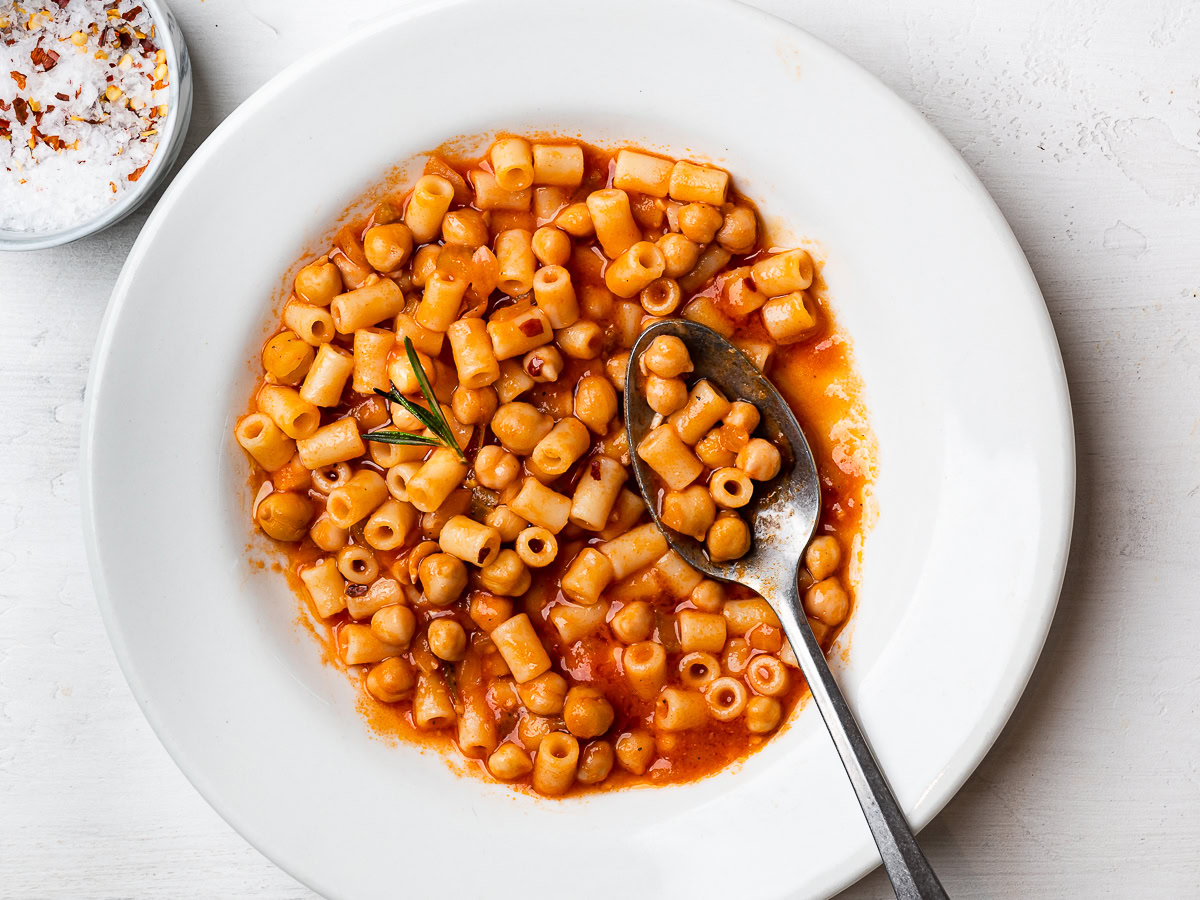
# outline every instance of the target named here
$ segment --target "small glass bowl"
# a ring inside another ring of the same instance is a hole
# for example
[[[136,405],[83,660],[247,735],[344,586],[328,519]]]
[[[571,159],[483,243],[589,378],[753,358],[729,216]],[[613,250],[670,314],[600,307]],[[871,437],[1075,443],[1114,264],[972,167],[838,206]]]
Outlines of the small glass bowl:
[[[158,26],[155,38],[160,48],[165,50],[171,79],[167,86],[169,111],[158,147],[141,178],[113,204],[91,219],[56,231],[13,231],[0,229],[0,251],[37,250],[66,244],[99,232],[119,222],[136,209],[165,178],[181,150],[190,121],[193,91],[191,64],[183,34],[174,16],[163,0],[140,0]]]

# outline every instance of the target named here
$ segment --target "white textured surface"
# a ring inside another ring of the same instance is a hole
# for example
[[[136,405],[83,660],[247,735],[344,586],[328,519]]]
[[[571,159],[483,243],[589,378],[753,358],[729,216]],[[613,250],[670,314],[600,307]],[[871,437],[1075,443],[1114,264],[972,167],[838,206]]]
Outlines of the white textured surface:
[[[1012,224],[1042,285],[1064,353],[1075,407],[1079,463],[1076,531],[1063,599],[1041,663],[1013,719],[977,773],[923,835],[929,854],[955,897],[1196,896],[1200,888],[1200,773],[1194,741],[1200,721],[1200,681],[1194,664],[1200,621],[1194,590],[1200,579],[1200,283],[1196,249],[1200,231],[1200,9],[1184,0],[983,3],[860,0],[841,4],[763,3],[857,59],[926,115],[971,163]],[[155,739],[128,692],[99,621],[83,558],[77,504],[79,417],[92,345],[109,289],[148,209],[81,245],[0,259],[0,667],[0,897],[311,897],[231,831],[184,780]],[[341,4],[336,14],[317,0],[177,1],[195,62],[196,104],[189,147],[193,147],[240,101],[286,64],[392,5],[381,0]],[[888,897],[887,881],[878,871],[844,895],[855,898]]]

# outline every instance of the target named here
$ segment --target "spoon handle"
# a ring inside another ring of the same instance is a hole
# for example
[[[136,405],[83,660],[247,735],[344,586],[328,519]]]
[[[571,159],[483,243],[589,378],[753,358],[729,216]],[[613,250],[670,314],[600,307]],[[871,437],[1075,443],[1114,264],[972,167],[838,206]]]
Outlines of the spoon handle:
[[[871,831],[898,900],[937,900],[948,896],[919,846],[834,677],[804,614],[797,584],[791,603],[779,604],[784,627],[819,710],[837,749]]]

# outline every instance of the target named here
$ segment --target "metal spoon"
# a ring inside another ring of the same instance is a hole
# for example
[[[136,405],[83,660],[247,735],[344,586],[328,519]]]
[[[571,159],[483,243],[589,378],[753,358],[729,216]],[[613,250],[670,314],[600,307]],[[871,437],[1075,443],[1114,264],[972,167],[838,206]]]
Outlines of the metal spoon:
[[[742,583],[764,597],[776,611],[854,788],[897,897],[903,900],[928,900],[948,897],[920,848],[834,678],[803,611],[798,581],[801,560],[818,522],[821,506],[821,492],[814,459],[805,437],[785,400],[752,362],[730,342],[706,326],[674,318],[656,323],[641,333],[630,354],[624,396],[624,413],[634,474],[653,517],[674,549],[695,569],[715,579]],[[655,416],[638,385],[638,359],[656,337],[669,334],[680,338],[689,350],[697,378],[706,378],[729,397],[752,403],[762,415],[758,433],[779,448],[784,460],[778,477],[757,487],[754,500],[740,511],[752,522],[753,541],[748,555],[729,563],[712,563],[702,543],[662,525],[654,500],[657,491],[652,472],[635,452],[640,440],[650,429]]]

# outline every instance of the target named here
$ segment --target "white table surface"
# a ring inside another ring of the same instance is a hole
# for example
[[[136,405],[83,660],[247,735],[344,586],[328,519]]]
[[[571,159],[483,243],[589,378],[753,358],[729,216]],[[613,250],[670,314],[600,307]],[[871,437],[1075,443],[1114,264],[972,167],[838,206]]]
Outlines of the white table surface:
[[[1070,377],[1078,442],[1078,498],[1071,560],[1059,609],[1039,666],[1012,720],[974,776],[922,836],[929,854],[954,897],[1200,897],[1200,405],[1200,7],[1188,0],[973,0],[856,0],[838,3],[774,1],[760,4],[806,28],[865,65],[943,131],[982,179],[1012,224],[1045,293]],[[150,205],[107,234],[58,250],[0,256],[0,896],[93,898],[312,897],[229,828],[187,783],[150,731],[121,676],[95,606],[80,533],[77,464],[82,401],[94,340],[111,285]],[[385,0],[174,0],[195,62],[196,106],[185,156],[242,100],[287,64],[396,5]],[[888,898],[887,881],[878,870],[844,895],[853,898]]]

